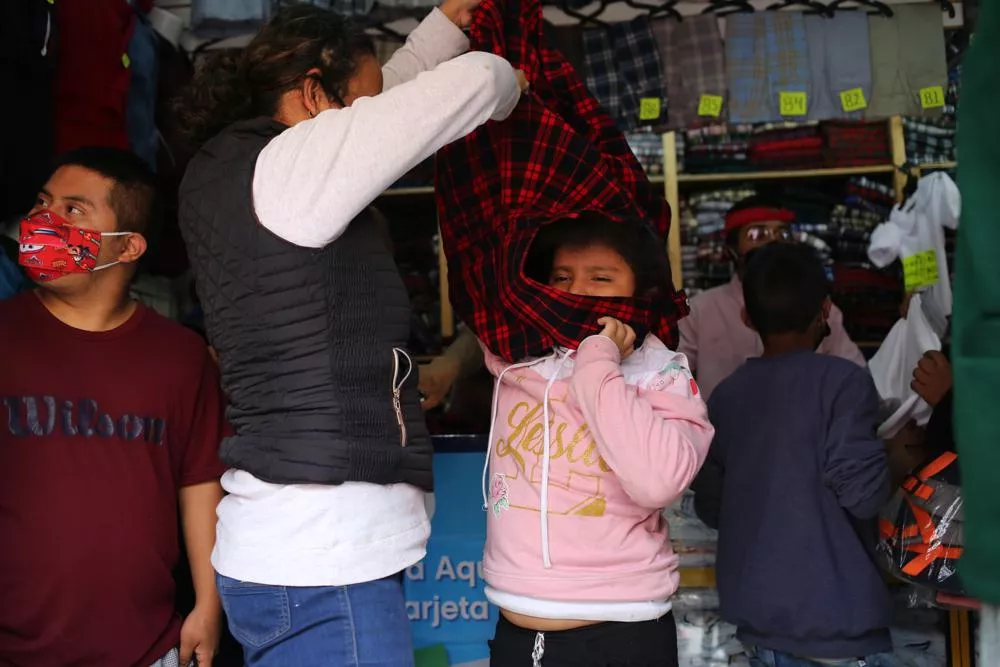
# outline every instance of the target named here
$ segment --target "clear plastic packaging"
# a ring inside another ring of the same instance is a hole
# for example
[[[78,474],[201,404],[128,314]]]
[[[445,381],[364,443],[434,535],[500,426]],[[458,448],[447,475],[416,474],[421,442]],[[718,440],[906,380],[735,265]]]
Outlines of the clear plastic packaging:
[[[963,505],[957,456],[954,452],[947,452],[918,468],[908,476],[881,513],[879,523],[878,557],[882,566],[895,576],[918,587],[953,596],[965,596],[965,590],[957,571],[957,565],[964,549]]]

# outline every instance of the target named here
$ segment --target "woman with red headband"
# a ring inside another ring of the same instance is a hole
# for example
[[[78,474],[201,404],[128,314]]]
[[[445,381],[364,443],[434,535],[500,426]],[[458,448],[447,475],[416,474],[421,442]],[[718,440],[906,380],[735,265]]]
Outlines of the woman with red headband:
[[[680,321],[680,352],[686,355],[706,401],[717,385],[734,371],[748,358],[762,354],[762,345],[759,335],[743,323],[742,314],[744,305],[741,277],[750,256],[756,250],[772,242],[788,242],[792,240],[790,226],[795,218],[794,212],[755,195],[738,203],[727,213],[725,220],[726,244],[736,270],[730,282],[707,291],[691,299],[691,314]],[[842,312],[834,305],[827,322],[830,332],[819,348],[819,352],[838,356],[862,365],[866,363],[863,355],[844,330]]]

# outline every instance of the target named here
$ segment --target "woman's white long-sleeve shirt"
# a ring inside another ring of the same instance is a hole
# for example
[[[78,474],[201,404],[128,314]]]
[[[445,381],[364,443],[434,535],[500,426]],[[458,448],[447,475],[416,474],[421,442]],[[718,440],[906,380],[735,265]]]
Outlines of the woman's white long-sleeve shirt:
[[[392,183],[443,146],[462,137],[489,120],[506,118],[519,101],[519,88],[509,63],[489,53],[467,53],[468,38],[436,8],[411,34],[406,43],[383,68],[383,94],[357,100],[349,108],[328,110],[283,132],[263,149],[256,163],[252,191],[257,220],[277,236],[297,246],[319,248],[337,240],[354,218]],[[231,470],[221,480],[228,494],[218,508],[217,543],[211,559],[218,573],[235,579],[273,585],[300,586],[340,586],[375,580],[398,572],[423,559],[430,526],[421,490],[407,484],[381,485],[353,482],[337,486],[267,483],[244,471]]]

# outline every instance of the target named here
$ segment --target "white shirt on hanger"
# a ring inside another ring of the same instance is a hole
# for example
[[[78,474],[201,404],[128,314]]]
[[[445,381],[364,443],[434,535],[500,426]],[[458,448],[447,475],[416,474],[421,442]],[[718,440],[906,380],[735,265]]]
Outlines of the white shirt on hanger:
[[[944,228],[957,229],[961,208],[961,198],[957,185],[945,172],[936,172],[921,178],[916,191],[907,201],[894,207],[888,220],[877,227],[871,235],[868,256],[873,263],[881,269],[897,259],[901,260],[932,251],[936,259],[939,278],[936,284],[916,290],[922,294],[924,312],[936,334],[940,337],[944,335],[953,300],[944,240]]]

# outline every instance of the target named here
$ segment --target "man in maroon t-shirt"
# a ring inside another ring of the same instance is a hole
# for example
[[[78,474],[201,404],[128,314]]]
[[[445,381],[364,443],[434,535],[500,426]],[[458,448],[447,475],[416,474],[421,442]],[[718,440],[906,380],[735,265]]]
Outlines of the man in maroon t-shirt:
[[[40,193],[34,209],[21,224],[20,262],[39,287],[0,303],[0,336],[5,352],[0,371],[0,665],[23,667],[184,665],[196,656],[200,667],[211,664],[220,632],[221,610],[209,557],[215,538],[215,509],[222,495],[218,478],[224,470],[216,454],[225,427],[217,367],[202,339],[129,298],[128,286],[147,244],[143,235],[155,209],[156,192],[151,175],[138,157],[114,148],[80,149],[64,157]],[[173,569],[179,558],[178,512],[197,593],[195,610],[183,621],[175,614]]]

